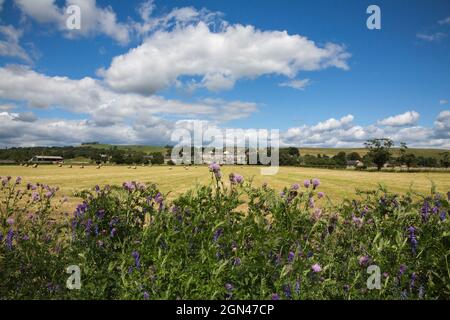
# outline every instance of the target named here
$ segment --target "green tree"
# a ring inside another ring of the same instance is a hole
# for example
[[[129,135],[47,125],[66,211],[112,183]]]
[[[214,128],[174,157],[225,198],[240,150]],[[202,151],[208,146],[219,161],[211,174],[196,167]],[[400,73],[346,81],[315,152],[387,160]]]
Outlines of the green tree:
[[[390,149],[393,147],[394,143],[391,139],[385,138],[378,138],[376,139],[372,139],[368,140],[365,143],[366,148],[369,150],[368,155],[372,160],[372,161],[377,167],[379,172],[385,163],[386,164],[391,158],[391,154]]]

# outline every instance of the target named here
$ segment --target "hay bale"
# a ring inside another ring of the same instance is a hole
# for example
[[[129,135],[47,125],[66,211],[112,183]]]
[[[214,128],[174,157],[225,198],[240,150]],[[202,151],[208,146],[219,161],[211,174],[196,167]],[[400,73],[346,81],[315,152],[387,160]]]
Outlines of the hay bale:
[[[34,164],[33,167],[33,168],[37,168],[38,166],[38,164]]]
[[[72,165],[69,165],[69,168],[72,168]]]
[[[100,169],[101,167],[99,164],[96,168],[96,169]]]
[[[84,165],[82,165],[81,164],[80,169],[84,169]]]

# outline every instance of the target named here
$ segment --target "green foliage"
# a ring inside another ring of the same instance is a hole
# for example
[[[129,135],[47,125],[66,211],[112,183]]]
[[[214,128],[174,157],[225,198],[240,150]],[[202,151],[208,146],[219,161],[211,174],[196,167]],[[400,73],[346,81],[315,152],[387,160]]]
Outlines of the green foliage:
[[[19,180],[1,178],[0,255],[0,299],[214,299],[270,299],[274,293],[286,299],[450,299],[450,225],[448,200],[433,189],[431,195],[393,194],[382,188],[369,192],[358,192],[355,197],[333,205],[320,190],[320,182],[316,179],[304,182],[304,186],[294,185],[279,192],[265,185],[257,188],[237,174],[230,175],[228,182],[222,177],[220,167],[211,167],[211,184],[194,189],[170,202],[153,186],[128,181],[121,186],[96,187],[78,194],[85,199],[69,219],[51,220],[51,213],[59,209],[54,196],[57,189],[41,185],[23,186]],[[81,269],[82,290],[66,289],[66,267],[77,264]],[[367,267],[372,264],[381,268],[381,289],[368,290],[367,285]]]
[[[380,171],[384,164],[386,164],[391,158],[391,154],[390,150],[394,143],[391,139],[382,138],[380,139],[374,139],[368,140],[365,144],[366,148],[369,150],[368,155],[372,161],[377,167]]]

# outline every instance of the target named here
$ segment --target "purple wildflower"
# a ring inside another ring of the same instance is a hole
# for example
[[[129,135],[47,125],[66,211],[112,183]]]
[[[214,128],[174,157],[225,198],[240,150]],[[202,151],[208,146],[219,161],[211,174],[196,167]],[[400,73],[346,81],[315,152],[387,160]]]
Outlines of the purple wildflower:
[[[446,219],[446,211],[445,210],[441,210],[440,216],[440,220],[443,221]]]
[[[39,201],[40,199],[40,197],[38,193],[37,192],[33,192],[32,195],[32,201],[35,202]]]
[[[220,171],[220,165],[216,163],[213,163],[209,165],[209,170],[212,172],[216,172]]]
[[[415,287],[415,283],[417,279],[417,275],[414,271],[411,276],[410,285],[410,290],[411,290]]]
[[[234,258],[234,263],[233,261],[234,266],[240,266],[241,264],[241,259],[239,257],[235,257],[237,258]]]
[[[363,267],[368,265],[368,264],[370,261],[370,257],[368,256],[361,256],[359,259],[359,265]]]
[[[16,183],[17,185],[21,184],[22,180],[22,177],[18,176],[16,179]]]
[[[231,283],[227,283],[226,282],[225,287],[227,291],[232,291],[234,287]]]
[[[288,262],[291,263],[293,262],[295,257],[295,253],[291,251],[290,251],[288,255]]]
[[[310,184],[311,184],[310,180],[305,180],[303,184],[305,188],[309,188]]]
[[[149,300],[149,296],[150,297],[148,292],[146,290],[143,294],[144,301],[145,300]]]
[[[8,225],[13,225],[14,223],[14,219],[11,217],[6,220],[6,221]]]
[[[425,200],[422,206],[421,211],[422,218],[425,223],[428,219],[430,212],[431,209],[429,204],[428,200]]]
[[[100,220],[104,218],[105,214],[105,210],[104,209],[100,209],[99,211],[98,209],[97,216]]]
[[[409,236],[409,241],[410,239],[412,253],[415,255],[416,254],[417,244],[418,246],[418,241],[415,234],[416,230],[413,226],[411,226],[408,228]]]
[[[325,193],[323,192],[318,192],[318,197],[319,199],[324,197],[325,195]]]
[[[289,299],[291,298],[291,287],[288,283],[287,285],[283,286],[283,291],[286,297]]]
[[[399,272],[399,276],[402,276],[405,272],[407,268],[406,266],[402,264],[401,266],[400,264]]]
[[[217,242],[219,238],[222,234],[223,233],[223,229],[221,228],[220,228],[216,230],[214,234],[213,241],[216,242]]]
[[[319,179],[315,178],[312,180],[313,189],[316,189],[320,184],[320,183]]]
[[[115,228],[113,228],[110,233],[110,237],[113,238],[114,238],[114,237],[117,233],[117,229]]]
[[[300,184],[296,183],[292,185],[291,188],[293,190],[298,190],[299,189],[299,185]]]
[[[6,237],[6,245],[9,250],[11,250],[13,245],[14,231],[11,229],[9,229],[9,230]]]
[[[134,258],[135,262],[135,266],[138,270],[140,267],[140,256],[139,252],[135,251],[132,252],[132,257]]]
[[[93,219],[88,219],[86,223],[85,230],[86,235],[89,236],[91,234],[92,220]]]
[[[271,300],[280,300],[280,296],[276,293],[273,293],[271,296]]]
[[[312,269],[313,272],[318,273],[322,271],[322,269],[320,265],[316,263],[317,264],[312,265],[311,269]]]

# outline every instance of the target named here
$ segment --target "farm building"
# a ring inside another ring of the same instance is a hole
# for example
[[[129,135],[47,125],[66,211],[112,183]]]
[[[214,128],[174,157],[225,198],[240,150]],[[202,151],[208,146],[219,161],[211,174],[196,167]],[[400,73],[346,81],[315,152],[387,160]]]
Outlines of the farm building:
[[[364,163],[362,161],[358,160],[348,160],[346,164],[347,164],[347,167],[352,168],[359,168],[364,166]]]
[[[64,158],[60,156],[34,156],[27,162],[34,163],[48,164],[55,163],[60,163],[64,162]]]

